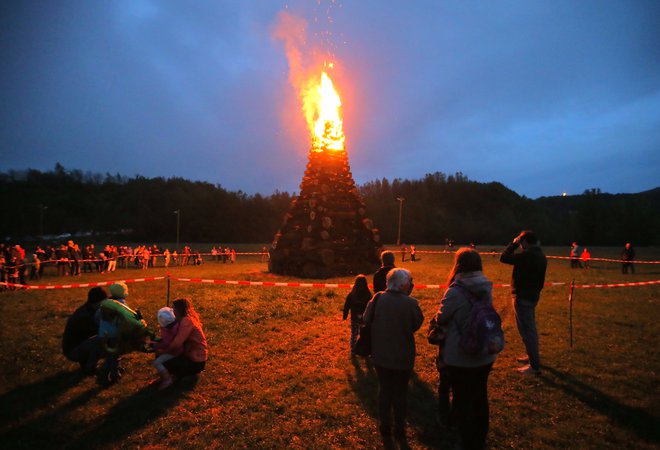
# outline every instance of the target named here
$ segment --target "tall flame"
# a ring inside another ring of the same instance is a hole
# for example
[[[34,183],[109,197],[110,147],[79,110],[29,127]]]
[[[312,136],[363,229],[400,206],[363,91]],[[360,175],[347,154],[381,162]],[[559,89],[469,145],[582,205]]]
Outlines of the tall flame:
[[[302,92],[303,104],[303,109],[311,134],[313,150],[320,152],[326,150],[339,151],[344,150],[345,137],[343,131],[341,112],[341,100],[325,70],[321,75],[320,80],[316,78],[310,80]]]

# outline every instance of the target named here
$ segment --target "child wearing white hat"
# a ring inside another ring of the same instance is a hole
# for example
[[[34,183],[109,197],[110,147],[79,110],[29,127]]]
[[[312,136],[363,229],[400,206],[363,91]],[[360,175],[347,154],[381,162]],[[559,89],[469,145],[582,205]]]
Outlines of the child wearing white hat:
[[[167,361],[178,355],[176,354],[164,353],[168,348],[176,336],[179,328],[179,323],[176,319],[173,308],[168,307],[162,307],[157,314],[157,319],[160,326],[160,340],[152,345],[156,353],[157,357],[152,364],[156,369],[160,378],[154,381],[166,382],[166,378],[170,377],[169,373],[163,364]]]

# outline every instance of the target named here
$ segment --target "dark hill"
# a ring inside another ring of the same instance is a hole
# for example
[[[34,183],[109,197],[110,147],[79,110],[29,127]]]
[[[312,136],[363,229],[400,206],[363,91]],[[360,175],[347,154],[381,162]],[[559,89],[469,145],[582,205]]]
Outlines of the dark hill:
[[[5,212],[0,223],[0,235],[19,242],[37,238],[40,234],[53,235],[69,233],[91,239],[123,241],[131,239],[149,242],[174,241],[176,232],[175,210],[181,210],[181,242],[269,242],[273,237],[292,199],[290,194],[277,192],[269,197],[228,191],[218,185],[175,178],[127,178],[120,175],[84,173],[78,170],[67,170],[58,164],[53,171],[43,172],[32,170],[0,173],[0,198]],[[448,175],[437,172],[416,180],[374,180],[359,187],[369,214],[380,231],[384,242],[397,241],[399,209],[398,197],[403,197],[402,240],[410,243],[443,244],[448,237],[459,243],[504,244],[522,229],[537,229],[545,244],[565,245],[575,240],[586,245],[620,245],[629,241],[639,245],[659,245],[660,238],[660,188],[634,194],[607,194],[593,188],[581,195],[548,197],[531,200],[514,192],[497,182],[483,183],[472,181],[462,174]],[[110,237],[121,231],[122,236]]]

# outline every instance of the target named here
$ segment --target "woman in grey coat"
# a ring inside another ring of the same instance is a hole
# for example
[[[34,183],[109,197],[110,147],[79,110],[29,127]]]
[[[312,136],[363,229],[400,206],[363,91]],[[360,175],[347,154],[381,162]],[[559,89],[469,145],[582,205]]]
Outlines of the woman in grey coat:
[[[393,411],[395,435],[400,438],[405,437],[405,423],[407,411],[407,384],[413,369],[416,353],[414,335],[423,322],[423,315],[417,300],[410,296],[413,287],[412,276],[408,270],[395,268],[388,272],[386,280],[388,289],[375,295],[365,308],[364,319],[365,323],[371,322],[372,358],[377,373],[379,384],[379,394],[378,403],[381,435],[386,436],[391,435],[391,415]]]

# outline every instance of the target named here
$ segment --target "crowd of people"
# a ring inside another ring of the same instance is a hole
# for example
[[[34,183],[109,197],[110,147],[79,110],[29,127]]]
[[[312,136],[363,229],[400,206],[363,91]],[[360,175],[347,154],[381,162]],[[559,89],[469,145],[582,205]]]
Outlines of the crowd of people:
[[[484,273],[480,254],[473,246],[457,249],[447,280],[448,287],[439,302],[437,311],[429,322],[429,343],[438,346],[435,365],[439,375],[437,420],[441,426],[458,428],[459,448],[478,449],[484,448],[489,427],[488,380],[496,358],[505,345],[500,319],[492,305],[492,283]],[[64,355],[79,364],[84,374],[96,375],[98,384],[109,385],[118,381],[124,372],[120,363],[122,354],[138,350],[156,353],[152,364],[159,376],[155,381],[160,389],[167,389],[180,378],[198,374],[204,370],[208,356],[208,348],[201,321],[190,300],[183,298],[175,300],[172,308],[162,307],[155,316],[160,327],[159,337],[148,330],[140,312],[127,306],[128,286],[120,281],[109,287],[110,295],[101,287],[92,288],[85,303],[77,309],[67,321],[62,342]],[[412,272],[396,266],[394,252],[384,251],[381,255],[381,266],[373,275],[373,294],[366,275],[358,275],[344,303],[343,319],[351,318],[349,345],[351,356],[355,357],[358,340],[368,328],[371,345],[369,357],[375,368],[379,386],[378,397],[379,430],[383,438],[406,439],[407,392],[416,357],[415,334],[424,323],[424,316],[417,300],[412,295],[414,288]],[[539,335],[536,325],[536,310],[545,281],[547,261],[535,232],[527,230],[516,236],[500,255],[500,262],[512,266],[512,303],[516,326],[526,352],[516,360],[523,365],[516,370],[522,376],[538,376],[542,370],[539,347]],[[116,256],[125,255],[141,260],[134,264],[148,266],[158,253],[167,257],[167,249],[161,253],[157,247],[115,248],[108,246],[102,253]],[[230,263],[235,262],[235,251],[213,247],[211,253],[212,261]],[[169,255],[177,263],[190,264],[196,254],[186,247],[178,259]],[[628,243],[622,256],[623,261],[633,261],[634,251]],[[68,272],[73,275],[81,265],[68,263]],[[22,250],[19,245],[10,248],[14,258]],[[84,249],[86,255],[94,255],[93,245]],[[66,251],[77,246],[70,241]]]
[[[499,317],[492,306],[492,282],[485,276],[480,254],[472,247],[464,247],[456,252],[453,266],[448,276],[448,288],[439,303],[438,311],[430,321],[428,341],[439,346],[435,365],[439,374],[438,397],[438,422],[444,426],[457,426],[460,438],[459,448],[480,449],[484,447],[489,427],[488,378],[498,353],[504,348],[504,338]],[[395,266],[395,254],[389,251],[381,253],[382,266],[373,275],[374,296],[370,292],[365,275],[358,276],[344,304],[343,319],[351,317],[350,352],[354,357],[360,333],[369,330],[371,345],[370,357],[375,369],[379,384],[378,401],[379,431],[385,440],[392,436],[406,440],[407,395],[408,383],[413,371],[416,354],[414,334],[421,328],[424,317],[417,300],[411,296],[414,286],[412,272]],[[517,327],[526,351],[518,360],[522,365],[517,371],[524,376],[535,376],[541,373],[538,332],[536,328],[535,311],[545,279],[547,260],[540,247],[537,235],[532,231],[522,231],[506,248],[499,258],[502,263],[512,265],[512,295]],[[436,337],[431,342],[432,329]]]
[[[32,281],[41,279],[45,270],[51,270],[58,276],[80,276],[84,273],[110,273],[120,269],[134,268],[142,269],[203,264],[205,255],[209,255],[212,261],[232,264],[236,262],[236,250],[227,246],[213,246],[209,253],[203,253],[185,245],[180,252],[155,245],[140,245],[133,247],[126,245],[106,245],[98,250],[93,243],[82,247],[70,240],[66,243],[47,246],[37,246],[29,255],[19,243],[15,245],[0,243],[0,282],[25,285]]]

